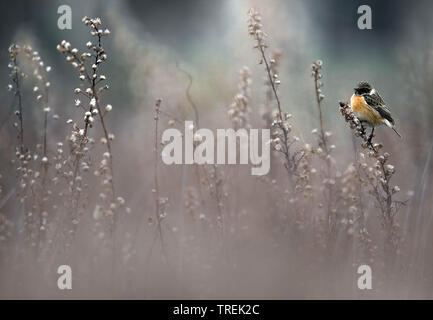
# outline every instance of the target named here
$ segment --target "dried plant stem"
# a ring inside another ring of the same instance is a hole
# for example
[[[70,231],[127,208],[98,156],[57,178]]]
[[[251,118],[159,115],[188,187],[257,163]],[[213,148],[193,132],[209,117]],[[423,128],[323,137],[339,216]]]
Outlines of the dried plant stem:
[[[99,99],[96,86],[97,82],[95,75],[96,75],[96,69],[93,69],[92,84],[91,82],[93,94],[96,101],[96,106],[106,141],[107,150],[109,153],[109,166],[111,175],[111,179],[110,184],[112,195],[112,202],[115,202],[115,194],[114,177],[113,160],[113,156],[109,134],[105,123],[104,116],[102,110],[100,106]],[[97,54],[95,55],[95,59],[94,63],[97,64],[101,56],[102,49],[101,42],[101,36],[97,27],[96,26],[96,31],[98,34],[98,43]],[[115,228],[116,214],[113,217],[113,228]]]
[[[335,213],[332,212],[333,200],[333,184],[329,183],[332,178],[331,165],[331,157],[326,134],[325,132],[324,125],[322,107],[322,103],[324,99],[324,95],[322,94],[322,90],[323,84],[321,80],[323,75],[320,73],[323,64],[321,60],[316,60],[312,65],[312,73],[314,81],[314,85],[316,102],[318,110],[320,131],[319,134],[319,147],[323,148],[325,159],[326,164],[326,168],[325,177],[327,182],[326,185],[326,192],[325,199],[327,203],[327,230],[331,236],[335,231]]]
[[[220,176],[219,178],[219,173],[218,168],[216,164],[212,164],[213,172],[211,173],[211,177],[213,181],[214,189],[214,193],[217,209],[217,215],[218,213],[217,219],[219,219],[221,231],[222,240],[224,243],[225,221],[224,216],[222,208],[223,204],[222,203],[223,194],[222,196],[222,180]]]
[[[18,163],[17,170],[19,174],[19,181],[20,189],[19,193],[25,216],[25,225],[27,233],[24,239],[27,244],[31,244],[33,241],[35,227],[34,223],[27,210],[32,210],[32,205],[31,201],[28,197],[30,191],[30,195],[34,201],[33,187],[29,187],[28,175],[29,169],[29,160],[31,160],[31,156],[24,144],[24,134],[23,111],[22,95],[20,78],[24,79],[25,75],[21,70],[17,60],[19,54],[21,53],[22,49],[19,45],[13,44],[9,47],[10,64],[12,83],[8,87],[10,91],[14,90],[14,101],[16,97],[18,110],[14,112],[18,118],[18,123],[13,123],[18,132],[18,145],[16,149],[16,154]]]
[[[83,151],[88,141],[87,135],[89,126],[87,122],[85,124],[83,136],[81,138],[78,150],[74,150],[75,156],[73,163],[74,169],[72,178],[71,193],[72,201],[71,212],[73,215],[75,211],[78,210],[81,191],[76,188],[77,179],[79,172],[79,168],[81,160],[84,155]]]
[[[48,112],[44,112],[43,133],[43,156],[46,157],[48,152],[47,149],[47,140],[48,120]],[[45,89],[45,104],[48,108],[49,102],[49,90],[47,86]],[[47,165],[44,165],[44,179],[46,178],[47,170],[48,169]]]
[[[51,70],[51,66],[45,66],[44,62],[42,61],[38,51],[33,50],[32,46],[24,45],[20,51],[35,68],[33,74],[36,81],[38,83],[44,88],[42,93],[38,86],[33,87],[33,92],[36,93],[36,100],[40,105],[44,113],[42,133],[42,141],[43,151],[42,153],[43,157],[47,157],[47,137],[48,117],[48,113],[50,110],[48,105],[49,103],[49,92],[50,82],[47,81],[47,75]],[[44,164],[48,164],[48,161],[45,161]]]
[[[19,133],[20,146],[21,152],[24,152],[25,148],[24,147],[24,136],[23,121],[23,117],[22,98],[21,93],[19,85],[19,80],[17,75],[16,79],[17,93],[18,97],[19,117],[20,128]]]
[[[12,59],[13,67],[15,71],[14,70],[14,75],[12,80],[15,85],[15,95],[18,99],[18,113],[19,125],[18,134],[19,146],[21,153],[25,153],[24,141],[24,137],[23,116],[23,110],[22,97],[20,85],[19,72],[19,68],[17,62],[17,55],[13,55],[15,56]]]
[[[405,205],[406,201],[398,201],[393,199],[393,195],[401,189],[397,186],[391,187],[390,182],[392,177],[395,172],[394,166],[388,164],[389,153],[385,152],[383,154],[379,151],[383,145],[379,143],[372,143],[372,136],[367,137],[366,131],[359,120],[352,111],[350,107],[346,103],[340,102],[340,112],[345,118],[346,122],[349,122],[351,129],[355,130],[355,135],[361,138],[363,142],[362,146],[370,150],[369,155],[377,160],[375,166],[376,170],[372,169],[366,171],[367,179],[370,186],[370,192],[376,200],[381,213],[382,222],[382,226],[387,233],[386,244],[390,251],[396,253],[398,244],[400,241],[398,234],[398,226],[395,217],[401,206]]]
[[[154,162],[154,187],[153,191],[155,196],[155,217],[159,236],[162,250],[165,252],[163,233],[161,223],[160,200],[159,184],[158,177],[159,150],[158,129],[159,116],[160,112],[160,108],[162,100],[158,99],[155,105],[155,114],[154,118],[155,122],[155,130],[154,153],[155,157]]]
[[[46,186],[47,182],[48,174],[48,167],[49,165],[47,160],[46,162],[42,162],[43,173],[42,177],[41,190],[42,195],[39,211],[39,221],[38,234],[37,251],[39,256],[40,251],[40,247],[45,238],[45,229],[42,229],[43,225],[43,219],[44,219],[43,215],[45,211],[45,198],[47,194]],[[47,159],[47,138],[48,116],[48,112],[44,111],[43,135],[43,158]],[[48,93],[48,88],[46,85],[45,90],[45,103],[47,107],[49,102]]]
[[[100,195],[103,200],[103,209],[109,220],[108,228],[111,236],[113,258],[116,251],[116,230],[117,218],[116,210],[125,202],[120,196],[116,199],[113,164],[113,155],[111,141],[115,137],[108,132],[104,115],[113,109],[111,105],[101,108],[100,97],[103,91],[109,89],[108,85],[98,85],[106,79],[105,75],[99,74],[100,66],[108,59],[102,44],[102,36],[110,36],[110,30],[101,28],[102,23],[100,18],[91,19],[85,16],[82,20],[90,29],[90,34],[97,39],[95,44],[88,40],[85,46],[94,53],[86,52],[79,54],[78,49],[72,47],[70,43],[64,40],[57,46],[57,50],[66,56],[66,60],[75,68],[79,70],[79,78],[83,83],[87,83],[87,88],[83,92],[79,87],[74,90],[75,94],[84,96],[88,100],[88,107],[84,117],[83,130],[74,122],[72,133],[67,142],[71,143],[69,160],[72,168],[71,174],[66,174],[69,183],[70,197],[70,217],[72,224],[72,235],[75,235],[82,212],[80,200],[83,186],[82,177],[80,176],[81,164],[84,172],[89,170],[89,164],[82,161],[88,151],[88,144],[93,145],[95,139],[89,138],[89,131],[98,115],[104,135],[100,142],[106,145],[107,152],[105,152],[95,175],[102,175],[104,190]],[[86,110],[82,105],[80,99],[75,99],[75,105]],[[91,63],[91,73],[87,63]],[[99,204],[95,210],[100,210]],[[100,238],[104,238],[104,232]],[[87,204],[83,201],[83,206]]]
[[[188,77],[188,85],[185,91],[185,94],[187,99],[193,110],[195,119],[196,126],[199,128],[200,126],[199,118],[199,114],[197,106],[193,100],[190,93],[190,90],[192,86],[193,82],[193,78],[191,74],[190,73],[179,66],[178,62],[176,62],[176,67]]]
[[[324,149],[326,155],[330,155],[329,154],[327,143],[327,140],[325,134],[324,126],[323,122],[322,105],[323,98],[321,95],[321,91],[319,83],[319,74],[318,74],[314,76],[315,93],[316,99],[319,115],[320,135],[320,142],[322,145]]]
[[[188,85],[185,91],[185,94],[194,114],[195,122],[197,129],[201,128],[200,127],[200,119],[199,115],[198,108],[191,95],[190,92],[193,82],[193,78],[191,74],[186,70],[180,67],[180,66],[176,61],[176,64],[177,68],[187,76],[189,81]],[[199,167],[197,164],[194,164],[194,168],[195,174],[197,181],[200,198],[200,202],[203,207],[205,203],[201,187],[200,188],[201,181],[201,177]]]
[[[290,144],[289,141],[288,132],[284,126],[282,122],[283,121],[283,117],[280,100],[279,96],[277,92],[273,77],[272,76],[271,70],[269,66],[268,60],[266,57],[265,52],[263,46],[259,46],[261,56],[265,64],[266,70],[276,102],[277,103],[279,119],[279,126],[283,133],[283,137],[282,152],[284,156],[285,160],[285,167],[288,173],[290,184],[293,185],[293,181],[292,177],[294,173],[293,167],[291,164],[291,158],[289,148]]]
[[[213,181],[214,187],[214,194],[216,202],[217,208],[217,213],[220,220],[221,228],[221,233],[224,234],[224,222],[223,213],[221,208],[222,204],[221,202],[222,198],[220,190],[221,186],[221,182],[219,178],[218,179],[219,173],[217,166],[214,163],[212,166],[214,172],[210,174]],[[188,101],[192,108],[194,114],[195,122],[196,129],[200,129],[199,115],[198,108],[191,96],[190,92],[193,82],[193,78],[191,74],[187,71],[180,67],[176,61],[176,67],[188,77],[189,82],[185,92]],[[197,165],[195,165],[196,175],[198,180],[198,184],[200,184],[200,173]],[[201,201],[202,205],[204,202],[201,191],[201,189],[199,186]]]
[[[79,88],[75,89],[76,94],[81,94],[90,100],[88,110],[85,115],[84,120],[84,129],[79,131],[75,136],[79,138],[79,143],[75,145],[72,151],[74,157],[73,164],[73,170],[71,190],[74,199],[72,207],[72,211],[76,211],[79,206],[80,188],[76,188],[77,180],[79,173],[81,160],[84,155],[86,145],[89,141],[88,136],[88,131],[94,121],[93,116],[98,115],[100,120],[104,136],[103,142],[106,146],[108,152],[103,155],[106,160],[101,161],[102,171],[105,175],[105,170],[110,171],[106,181],[110,190],[111,197],[110,209],[112,213],[112,218],[110,228],[113,239],[117,216],[112,210],[117,207],[115,203],[116,199],[114,179],[113,160],[113,154],[111,144],[112,138],[107,129],[103,110],[100,105],[100,93],[108,89],[108,85],[98,86],[100,82],[106,79],[104,75],[99,75],[97,71],[102,63],[106,60],[107,56],[101,42],[102,36],[106,36],[110,34],[108,29],[104,30],[100,29],[101,21],[99,18],[91,19],[84,17],[83,22],[92,29],[91,34],[98,39],[95,45],[89,42],[85,45],[94,51],[93,55],[85,52],[79,57],[77,48],[71,49],[71,45],[67,42],[63,40],[57,47],[60,52],[67,55],[67,61],[71,62],[73,66],[80,70],[80,80],[85,81],[90,85],[84,93]],[[85,63],[88,57],[93,57],[92,73],[89,73]],[[81,102],[77,100],[75,105],[80,106]],[[112,108],[107,109],[108,105],[104,110],[108,112]],[[108,163],[107,169],[103,168],[106,166],[105,161]]]
[[[366,221],[364,201],[365,201],[363,188],[364,182],[362,176],[362,170],[363,172],[362,164],[357,148],[355,135],[352,135],[352,141],[354,154],[354,158],[356,173],[356,190],[357,196],[356,203],[358,214],[356,220],[359,225],[357,229],[358,233],[358,236],[362,250],[362,255],[358,258],[360,262],[368,261],[372,261],[375,249],[366,225]]]
[[[298,152],[291,156],[290,151],[290,146],[294,143],[289,140],[289,130],[286,117],[283,116],[280,99],[276,88],[277,80],[279,84],[278,76],[277,74],[273,74],[267,57],[265,51],[266,45],[264,40],[265,34],[262,29],[261,20],[262,19],[259,13],[254,9],[250,9],[249,14],[250,18],[248,27],[250,35],[256,40],[255,48],[258,48],[261,58],[260,63],[264,63],[266,71],[277,106],[278,110],[278,118],[275,123],[282,132],[283,141],[280,145],[285,161],[284,165],[287,171],[290,184],[294,191],[295,187],[293,177],[296,173],[297,165],[300,161],[296,159]],[[275,125],[274,121],[273,125]]]
[[[275,99],[277,103],[278,110],[280,119],[283,119],[282,111],[281,106],[280,100],[278,95],[274,81],[270,67],[268,60],[266,57],[264,48],[263,46],[259,46],[259,48],[261,55],[262,59],[265,64],[266,71],[268,76]]]
[[[105,123],[104,116],[102,115],[102,111],[100,107],[99,101],[99,97],[97,97],[96,100],[96,105],[98,112],[100,116],[101,123],[104,134],[105,140],[106,138],[107,151],[108,151],[110,155],[109,160],[109,164],[111,175],[111,181],[110,186],[112,193],[112,200],[114,203],[115,199],[115,191],[114,176],[113,161],[113,157],[112,148],[111,146],[109,134]]]

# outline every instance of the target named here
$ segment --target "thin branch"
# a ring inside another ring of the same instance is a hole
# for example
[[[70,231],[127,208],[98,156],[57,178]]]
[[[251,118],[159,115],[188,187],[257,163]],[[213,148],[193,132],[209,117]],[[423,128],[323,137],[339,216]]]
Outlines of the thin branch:
[[[185,92],[187,99],[191,106],[193,110],[195,119],[196,126],[199,128],[200,127],[199,120],[199,115],[197,106],[193,100],[190,93],[190,90],[192,86],[193,82],[193,78],[191,74],[187,71],[180,67],[180,66],[176,60],[176,67],[188,77],[189,82]]]

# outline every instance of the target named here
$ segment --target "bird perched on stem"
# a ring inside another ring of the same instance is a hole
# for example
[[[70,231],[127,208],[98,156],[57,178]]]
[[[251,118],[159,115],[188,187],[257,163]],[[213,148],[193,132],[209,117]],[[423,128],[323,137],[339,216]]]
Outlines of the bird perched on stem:
[[[383,124],[392,129],[401,139],[401,136],[395,128],[395,122],[391,115],[390,111],[387,107],[384,101],[376,90],[367,82],[364,81],[359,83],[357,87],[354,89],[354,93],[350,100],[350,107],[360,121],[364,131],[364,125],[371,127],[373,128],[369,137],[369,142],[370,144],[373,137],[375,127]]]

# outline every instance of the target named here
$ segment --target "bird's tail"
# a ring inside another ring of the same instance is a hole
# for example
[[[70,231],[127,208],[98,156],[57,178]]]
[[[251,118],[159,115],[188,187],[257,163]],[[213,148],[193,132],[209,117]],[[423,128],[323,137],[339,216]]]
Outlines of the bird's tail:
[[[395,128],[393,122],[392,124],[389,120],[385,119],[384,122],[386,125],[387,126],[393,130],[399,137],[399,138],[403,138],[402,137]]]
[[[393,131],[400,137],[398,138],[402,138],[402,137],[397,130],[393,127],[392,126]]]

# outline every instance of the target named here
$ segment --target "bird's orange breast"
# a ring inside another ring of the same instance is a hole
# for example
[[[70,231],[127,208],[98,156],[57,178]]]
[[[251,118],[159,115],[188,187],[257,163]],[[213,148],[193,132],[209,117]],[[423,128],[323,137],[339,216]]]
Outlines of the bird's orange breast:
[[[357,115],[360,120],[365,121],[375,126],[381,123],[383,119],[378,112],[371,107],[367,105],[363,97],[361,96],[354,95],[351,100],[351,107],[353,112]]]

